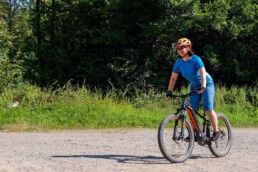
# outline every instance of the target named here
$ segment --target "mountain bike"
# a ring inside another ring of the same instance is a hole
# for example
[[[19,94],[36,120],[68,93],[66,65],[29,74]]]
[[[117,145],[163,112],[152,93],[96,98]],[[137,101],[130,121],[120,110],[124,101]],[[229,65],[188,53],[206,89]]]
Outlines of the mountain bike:
[[[161,152],[165,158],[171,162],[176,163],[184,162],[186,160],[191,156],[194,146],[194,142],[196,142],[200,145],[203,146],[207,145],[212,154],[217,157],[222,157],[226,156],[229,152],[231,148],[232,144],[232,135],[231,126],[229,121],[225,115],[219,113],[217,114],[218,124],[219,129],[221,133],[219,139],[215,141],[212,141],[213,131],[210,120],[207,117],[205,111],[204,111],[203,115],[188,102],[187,98],[194,95],[199,93],[195,91],[184,95],[173,95],[172,98],[181,98],[181,106],[177,109],[176,113],[170,114],[165,117],[161,123],[159,127],[158,134],[158,144]],[[202,125],[199,123],[202,122]]]

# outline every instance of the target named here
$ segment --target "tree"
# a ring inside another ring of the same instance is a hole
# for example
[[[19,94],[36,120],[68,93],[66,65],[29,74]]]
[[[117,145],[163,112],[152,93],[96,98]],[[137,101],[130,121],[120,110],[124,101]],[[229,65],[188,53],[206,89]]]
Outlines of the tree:
[[[220,81],[229,85],[234,84],[254,84],[257,80],[257,69],[249,67],[257,64],[257,18],[257,3],[253,0],[238,0],[234,1],[222,0],[217,1],[203,0],[140,0],[38,0],[34,1],[30,0],[17,1],[13,0],[5,0],[2,6],[1,14],[9,17],[7,21],[5,18],[6,26],[10,25],[6,38],[11,42],[8,57],[25,59],[24,68],[28,69],[25,76],[29,80],[43,86],[56,82],[63,85],[70,80],[74,83],[84,83],[89,86],[107,88],[111,85],[119,89],[127,89],[129,84],[141,89],[153,87],[164,89],[167,85],[172,67],[177,57],[177,53],[173,49],[173,44],[179,37],[189,37],[194,43],[193,47],[196,54],[200,55],[204,60],[207,70],[212,74],[215,81]],[[185,84],[183,79],[178,86]]]
[[[20,1],[16,0],[2,0],[0,3],[0,41],[1,39],[0,46],[0,74],[1,82],[0,86],[1,90],[4,86],[16,86],[23,82],[23,77],[24,71],[23,64],[23,60],[20,55],[21,55],[21,48],[23,44],[22,41],[27,31],[27,25],[25,21],[26,15],[24,15],[23,10],[20,5]]]

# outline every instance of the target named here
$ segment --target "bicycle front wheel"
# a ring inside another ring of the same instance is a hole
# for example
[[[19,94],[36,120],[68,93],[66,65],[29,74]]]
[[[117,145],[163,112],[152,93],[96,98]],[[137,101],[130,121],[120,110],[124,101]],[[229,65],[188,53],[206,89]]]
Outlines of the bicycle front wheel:
[[[192,128],[189,122],[186,119],[186,125],[182,125],[182,118],[173,114],[171,114],[166,117],[161,123],[159,127],[158,134],[158,142],[160,150],[164,157],[171,162],[176,163],[183,162],[190,157],[191,153],[192,153],[194,144],[194,133]],[[185,133],[180,133],[182,132],[181,127],[183,126],[183,132]]]
[[[226,116],[222,114],[217,114],[218,124],[219,129],[222,133],[220,138],[214,142],[212,141],[208,143],[208,146],[212,154],[216,156],[217,157],[223,157],[227,155],[231,148],[232,144],[232,131],[230,123]]]

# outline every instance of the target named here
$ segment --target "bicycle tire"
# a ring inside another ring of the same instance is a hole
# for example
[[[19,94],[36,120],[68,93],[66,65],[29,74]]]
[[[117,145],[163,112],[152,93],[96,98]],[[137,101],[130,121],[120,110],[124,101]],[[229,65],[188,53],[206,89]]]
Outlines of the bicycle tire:
[[[181,118],[173,114],[170,114],[162,121],[159,127],[158,134],[158,144],[161,152],[166,159],[173,163],[179,163],[183,162],[188,159],[191,155],[193,150],[194,144],[194,133],[192,127],[188,121],[186,119],[186,123],[184,131],[184,137],[183,139],[178,137],[179,136],[181,132],[182,120]],[[176,134],[177,139],[173,139],[173,135],[175,128],[176,129],[177,129],[175,134]],[[176,121],[178,121],[178,125],[175,127]],[[187,142],[186,139],[188,136],[189,140]],[[184,145],[185,149],[181,149]]]
[[[208,143],[208,147],[212,154],[217,157],[222,157],[226,156],[229,152],[231,148],[232,144],[232,131],[230,123],[226,116],[222,114],[217,114],[218,124],[219,129],[222,131],[222,134],[220,138],[216,141],[212,141]]]

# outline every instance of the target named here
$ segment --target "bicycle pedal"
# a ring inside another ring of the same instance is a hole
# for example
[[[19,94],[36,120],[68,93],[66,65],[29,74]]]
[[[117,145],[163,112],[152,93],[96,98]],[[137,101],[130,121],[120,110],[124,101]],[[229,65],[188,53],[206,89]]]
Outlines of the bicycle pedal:
[[[190,137],[189,136],[185,138],[184,139],[185,142],[190,142]]]
[[[206,136],[203,136],[201,141],[204,142],[210,142],[211,140],[211,138],[205,135]]]
[[[200,146],[204,146],[207,145],[208,142],[206,141],[202,142],[197,142]]]
[[[222,129],[221,132],[222,136],[226,136],[226,134]]]

